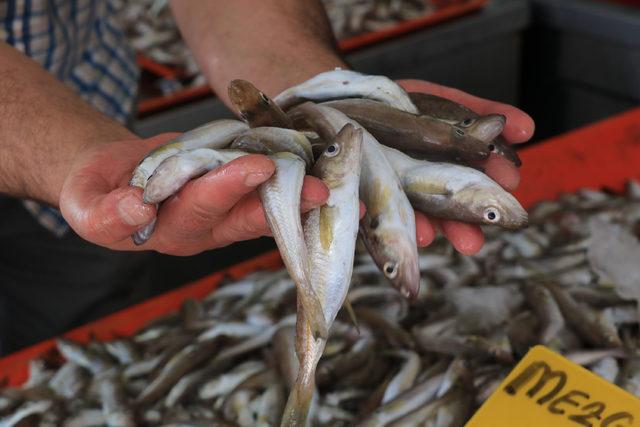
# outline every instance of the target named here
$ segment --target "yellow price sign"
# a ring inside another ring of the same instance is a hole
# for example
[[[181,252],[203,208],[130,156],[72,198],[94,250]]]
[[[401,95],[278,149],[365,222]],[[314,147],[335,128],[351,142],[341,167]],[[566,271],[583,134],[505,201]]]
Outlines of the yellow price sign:
[[[579,426],[594,427],[640,427],[640,400],[622,389],[591,372],[542,346],[537,346],[531,349],[468,423],[466,427],[575,427]]]

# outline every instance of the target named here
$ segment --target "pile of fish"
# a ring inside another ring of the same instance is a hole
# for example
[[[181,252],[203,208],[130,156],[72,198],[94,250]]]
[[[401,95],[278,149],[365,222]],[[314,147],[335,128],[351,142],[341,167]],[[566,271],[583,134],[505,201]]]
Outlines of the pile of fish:
[[[492,153],[520,164],[517,154],[500,136],[505,123],[503,115],[479,116],[464,107],[444,99],[420,93],[409,94],[387,77],[365,75],[352,71],[337,69],[319,74],[311,79],[284,91],[272,100],[248,81],[234,79],[229,86],[229,97],[243,120],[218,120],[183,134],[149,153],[134,171],[130,184],[142,188],[145,203],[158,205],[179,191],[185,183],[232,160],[253,153],[267,154],[275,163],[275,174],[258,189],[267,220],[285,264],[298,290],[298,308],[296,349],[302,366],[285,410],[284,425],[303,425],[312,399],[316,367],[326,345],[330,328],[347,295],[352,271],[356,239],[359,233],[381,272],[404,297],[413,298],[419,293],[420,281],[414,208],[435,217],[517,229],[527,225],[527,213],[513,196],[476,167]],[[321,179],[330,191],[326,204],[300,217],[300,199],[304,176],[308,173]],[[135,244],[142,244],[152,237],[156,220],[133,235]],[[359,221],[360,199],[366,206],[366,215]]]
[[[436,10],[431,1],[423,0],[322,0],[335,35],[337,39],[343,39],[364,33],[373,32],[392,27],[401,22],[426,16]]]
[[[410,302],[389,286],[373,260],[362,249],[357,256],[348,297],[353,314],[342,311],[332,326],[318,366],[307,426],[462,426],[499,384],[517,361],[532,345],[543,344],[640,397],[640,374],[638,292],[640,256],[640,186],[632,181],[625,196],[585,189],[535,206],[530,213],[531,227],[522,231],[500,231],[486,227],[487,241],[481,252],[472,258],[456,253],[444,239],[438,240],[418,258],[423,283],[416,299]],[[275,426],[281,423],[288,390],[294,389],[300,366],[294,350],[296,285],[286,270],[257,272],[235,281],[229,280],[201,301],[186,300],[180,311],[154,321],[132,336],[107,342],[94,341],[84,344],[58,339],[58,349],[67,362],[56,367],[41,359],[31,361],[29,380],[20,388],[0,389],[0,425],[77,426]]]
[[[138,52],[160,64],[181,70],[177,78],[159,78],[155,84],[165,96],[182,89],[206,85],[206,80],[200,71],[193,55],[185,45],[170,9],[168,0],[140,0],[134,1],[116,0],[115,5],[119,13],[125,33],[133,48]],[[393,26],[399,22],[417,18],[437,10],[429,1],[423,0],[322,0],[336,38],[341,39],[367,32],[375,31]]]
[[[120,0],[115,0],[114,5],[119,12],[119,16],[126,36],[132,48],[157,63],[180,70],[176,78],[163,77],[154,82],[157,87],[165,96],[186,88],[206,85],[206,80],[200,71],[192,53],[186,46],[170,9],[168,0],[138,0],[134,1]]]

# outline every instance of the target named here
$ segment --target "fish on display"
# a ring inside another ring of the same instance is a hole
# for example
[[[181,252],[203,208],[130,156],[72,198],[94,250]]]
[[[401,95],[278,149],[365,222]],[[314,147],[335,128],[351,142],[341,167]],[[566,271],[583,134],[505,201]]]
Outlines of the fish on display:
[[[337,68],[335,70],[324,72],[298,85],[285,90],[273,99],[285,111],[299,104],[309,101],[319,102],[343,98],[366,98],[379,101],[399,110],[414,114],[419,112],[410,99],[406,91],[396,83],[387,77],[362,74],[354,71]]]
[[[291,120],[269,97],[259,90],[251,83],[245,80],[236,79],[230,82],[228,88],[228,94],[231,101],[239,111],[240,115],[252,128],[264,126],[270,126],[284,128],[292,128],[292,124]]]
[[[415,228],[415,217],[408,199],[403,190],[399,179],[383,153],[383,148],[370,133],[363,129],[363,153],[359,195],[367,210],[361,222],[360,232],[365,244],[381,270],[392,284],[405,296],[414,297],[418,292],[420,281],[420,275],[418,270]],[[290,112],[295,121],[301,119],[307,122],[326,140],[346,123],[358,124],[339,111],[326,106],[305,103]]]
[[[311,142],[304,133],[295,130],[272,127],[258,127],[246,131],[238,136],[229,147],[231,148],[252,153],[267,154],[272,154],[284,152],[292,153],[303,159],[308,167],[312,167],[314,159]]]
[[[359,218],[358,188],[360,179],[360,169],[363,147],[363,131],[350,124],[346,124],[331,141],[314,166],[313,174],[326,184],[330,193],[326,204],[309,212],[304,219],[304,233],[310,259],[309,275],[314,290],[321,301],[326,323],[329,328],[344,303],[350,284]],[[299,302],[296,329],[296,349],[300,365],[297,378],[289,395],[281,426],[297,426],[305,424],[315,387],[315,375],[316,367],[326,345],[326,339],[314,335],[310,322],[310,316]]]
[[[439,238],[419,257],[424,283],[415,300],[408,301],[390,287],[374,260],[364,252],[356,254],[350,288],[342,281],[338,292],[318,292],[330,325],[327,339],[314,339],[310,329],[296,337],[296,284],[285,269],[260,271],[226,282],[200,301],[186,300],[181,310],[154,320],[131,336],[82,344],[63,338],[56,342],[64,362],[35,360],[30,364],[29,379],[20,387],[0,389],[0,425],[49,425],[53,426],[128,425],[227,425],[232,426],[279,425],[290,389],[302,390],[301,399],[311,394],[306,426],[420,426],[426,422],[442,426],[462,426],[497,387],[527,350],[518,346],[546,345],[640,398],[639,325],[636,302],[626,283],[593,273],[585,283],[575,284],[573,271],[605,271],[626,278],[637,272],[637,267],[617,258],[615,266],[603,258],[612,243],[606,239],[590,239],[601,229],[615,228],[629,238],[630,250],[639,245],[636,225],[640,216],[638,184],[631,184],[626,194],[592,193],[584,191],[540,203],[530,210],[531,226],[524,231],[485,226],[486,242],[481,252],[469,258],[453,251],[444,238]],[[353,250],[336,244],[339,253],[329,261],[322,245],[345,237],[324,221],[334,217],[318,210],[311,220],[314,226],[310,260],[324,260],[312,266],[315,292],[332,277],[347,277]],[[350,204],[351,238],[357,231],[357,183],[352,183],[352,197],[343,196]],[[345,300],[350,300],[359,322],[358,330],[343,312],[332,317]],[[322,176],[339,195],[338,174]],[[305,308],[298,306],[298,329],[305,318]],[[314,388],[312,373],[314,360],[320,356]],[[304,387],[295,387],[299,372],[303,372]],[[584,226],[596,217],[598,229]],[[344,176],[356,173],[355,160]],[[294,347],[303,358],[302,371]],[[338,158],[321,156],[323,163]]]
[[[343,100],[327,102],[326,105],[341,111],[367,129],[381,144],[413,154],[429,160],[442,160],[469,163],[487,159],[491,151],[488,142],[472,137],[465,128],[436,119],[426,115],[418,115],[405,112],[376,101],[365,99],[345,99]],[[498,135],[502,130],[503,122],[498,122],[499,126],[494,129],[493,135]]]
[[[391,147],[383,147],[384,154],[400,178],[404,190],[414,207],[420,211],[439,218],[460,220],[464,222],[495,225],[505,228],[514,229],[526,226],[528,222],[528,215],[516,198],[485,174],[472,168],[448,163],[440,163],[414,159]]]
[[[504,139],[496,129],[505,127],[506,119],[504,116],[497,114],[492,114],[484,116],[479,115],[470,109],[462,105],[448,99],[429,94],[414,92],[409,93],[410,98],[421,114],[430,116],[435,118],[460,127],[466,130],[468,134],[485,142],[491,142],[490,147],[491,151],[505,158],[513,163],[516,167],[520,167],[522,163],[514,147]]]

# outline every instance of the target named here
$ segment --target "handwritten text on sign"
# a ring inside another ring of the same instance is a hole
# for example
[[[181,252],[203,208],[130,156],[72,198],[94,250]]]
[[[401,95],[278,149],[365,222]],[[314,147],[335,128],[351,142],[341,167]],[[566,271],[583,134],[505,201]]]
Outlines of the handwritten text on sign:
[[[541,346],[532,349],[522,360],[470,421],[466,427],[527,427],[531,426],[560,427],[574,426],[599,427],[640,427],[640,400],[596,375]]]

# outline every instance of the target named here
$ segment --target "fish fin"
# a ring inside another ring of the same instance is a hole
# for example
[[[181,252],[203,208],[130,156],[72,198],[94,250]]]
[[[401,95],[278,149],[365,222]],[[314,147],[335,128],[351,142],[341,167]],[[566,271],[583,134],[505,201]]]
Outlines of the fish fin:
[[[350,319],[354,325],[359,335],[361,333],[358,320],[355,312],[349,300],[345,298],[344,306],[347,311],[348,315]]]
[[[451,196],[452,194],[451,190],[448,189],[446,185],[442,185],[437,183],[426,181],[414,181],[410,182],[404,186],[404,190],[416,194],[420,194],[420,193],[432,195],[439,195],[447,197]]]
[[[306,292],[302,292],[300,296],[301,298],[301,303],[306,313],[306,318],[309,323],[314,339],[322,338],[325,339],[328,337],[328,329],[320,301],[314,291],[310,289]]]
[[[142,228],[137,231],[131,236],[133,241],[136,246],[139,246],[143,244],[148,241],[155,229],[156,221],[155,217],[151,222]],[[156,208],[158,208],[158,204],[156,204]]]

